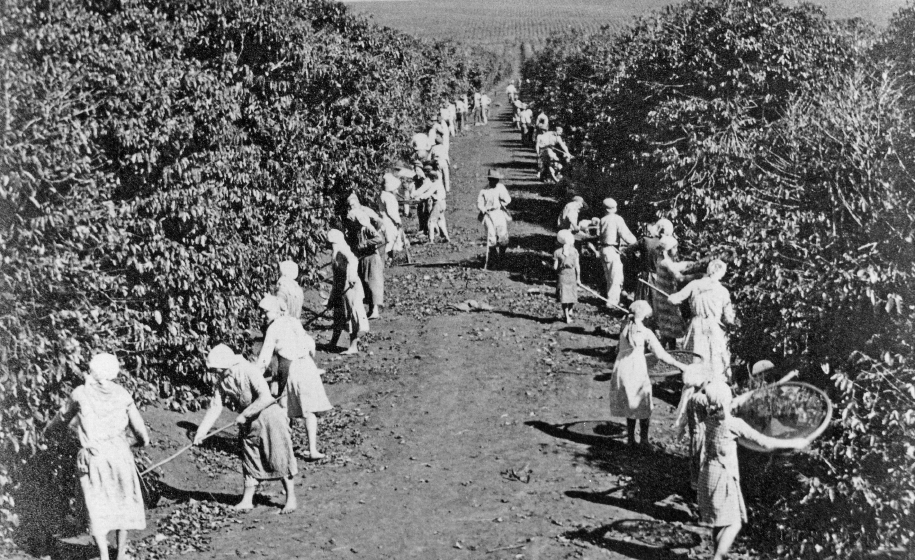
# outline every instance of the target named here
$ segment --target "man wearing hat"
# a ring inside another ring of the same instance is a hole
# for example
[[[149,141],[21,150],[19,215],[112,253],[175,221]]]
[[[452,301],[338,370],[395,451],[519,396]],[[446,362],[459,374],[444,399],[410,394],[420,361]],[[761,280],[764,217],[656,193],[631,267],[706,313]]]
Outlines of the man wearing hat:
[[[613,198],[608,198],[603,201],[606,213],[600,220],[598,228],[598,235],[600,243],[600,255],[604,267],[607,290],[607,306],[612,308],[619,305],[621,292],[624,278],[622,261],[620,257],[620,247],[621,243],[634,244],[637,240],[629,229],[622,217],[617,214],[617,203]]]
[[[509,103],[512,104],[517,100],[518,91],[515,85],[515,79],[511,79],[505,91]]]
[[[483,224],[486,229],[487,241],[487,260],[489,248],[495,246],[501,259],[505,255],[509,239],[507,225],[510,218],[505,208],[512,200],[505,186],[502,182],[503,175],[495,169],[490,169],[488,176],[488,186],[481,190],[478,196],[477,206],[480,213],[478,218]]]
[[[566,229],[574,234],[580,231],[579,226],[579,215],[582,209],[587,206],[582,196],[574,196],[570,202],[565,205],[560,216],[557,221],[557,226],[560,231]]]

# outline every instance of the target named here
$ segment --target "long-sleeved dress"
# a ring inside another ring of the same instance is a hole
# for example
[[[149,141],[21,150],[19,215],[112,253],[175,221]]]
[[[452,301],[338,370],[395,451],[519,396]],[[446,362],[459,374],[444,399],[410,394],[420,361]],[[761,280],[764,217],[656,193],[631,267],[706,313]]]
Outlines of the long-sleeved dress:
[[[493,246],[507,246],[509,241],[508,228],[509,217],[504,208],[512,201],[505,184],[497,183],[495,187],[481,190],[478,196],[477,206],[480,213],[479,218],[486,228],[488,245]]]
[[[348,217],[350,224],[351,237],[350,244],[354,253],[359,259],[357,272],[363,283],[365,302],[370,308],[384,305],[384,258],[381,253],[385,245],[378,245],[380,238],[376,238],[372,232],[381,229],[383,234],[383,222],[380,216],[373,210],[363,206],[349,212]]]
[[[344,330],[351,334],[369,331],[369,323],[364,304],[364,292],[358,272],[358,259],[350,252],[338,251],[334,257],[332,268],[333,274],[333,285],[329,298],[329,302],[333,309],[334,330]]]
[[[290,426],[286,412],[281,406],[272,403],[239,428],[240,453],[242,465],[242,471],[246,486],[256,485],[255,481],[288,478],[297,474],[297,464],[294,457]],[[244,360],[231,367],[217,385],[213,399],[218,399],[232,411],[240,413],[263,395],[269,395],[269,387],[258,367]]]
[[[708,362],[711,369],[719,376],[729,377],[730,360],[731,358],[727,343],[727,337],[722,327],[722,323],[734,323],[735,314],[728,290],[721,283],[710,278],[691,281],[683,290],[670,295],[670,302],[677,305],[688,298],[693,315],[685,336],[684,349],[700,355]]]
[[[268,327],[264,337],[264,342],[257,363],[259,368],[266,368],[275,352],[278,358],[278,377],[280,381],[280,402],[285,405],[290,418],[302,417],[306,413],[322,412],[332,408],[313,358],[315,351],[315,342],[305,331],[300,321],[289,316],[283,316],[274,320]]]
[[[631,419],[648,419],[653,409],[651,381],[649,377],[645,353],[646,344],[659,357],[668,356],[652,331],[643,325],[632,322],[624,328],[620,336],[618,351],[611,378],[609,401],[611,415],[615,417],[623,417]]]
[[[744,438],[764,445],[763,439],[759,433],[739,418],[728,416],[724,418],[716,416],[710,416],[705,419],[705,438],[697,491],[699,510],[702,521],[716,527],[726,526],[747,520],[746,508],[740,485],[740,481],[736,442],[737,438]]]
[[[686,327],[679,306],[670,302],[667,296],[652,289],[652,305],[658,329],[658,333],[662,339],[675,339],[683,337]],[[656,263],[654,279],[658,288],[669,295],[678,291],[681,285],[682,271],[686,264],[674,262],[668,257]]]
[[[382,211],[382,219],[384,226],[384,233],[386,240],[385,252],[400,251],[403,249],[403,244],[400,234],[400,228],[401,220],[399,210],[399,203],[394,193],[387,191],[382,191],[380,195],[380,203]]]
[[[554,253],[554,258],[558,263],[558,270],[557,289],[556,293],[557,299],[561,304],[574,304],[578,302],[578,277],[579,253],[574,247],[570,247],[567,255],[563,253],[563,248],[557,249]]]
[[[77,455],[77,469],[89,517],[91,534],[107,533],[112,530],[137,530],[146,528],[145,513],[139,479],[126,431],[129,423],[128,408],[135,406],[133,399],[125,389],[114,383],[100,384],[89,378],[86,383],[73,390],[63,412],[68,417],[75,414],[77,419],[76,428],[81,447]]]
[[[648,236],[639,238],[637,244],[633,245],[632,251],[639,253],[635,262],[637,266],[637,278],[643,280],[652,284],[656,284],[656,251],[661,238]],[[641,282],[636,282],[635,289],[635,299],[651,302],[655,317],[657,318],[658,312],[658,308],[653,299],[656,299],[653,292],[650,287]]]

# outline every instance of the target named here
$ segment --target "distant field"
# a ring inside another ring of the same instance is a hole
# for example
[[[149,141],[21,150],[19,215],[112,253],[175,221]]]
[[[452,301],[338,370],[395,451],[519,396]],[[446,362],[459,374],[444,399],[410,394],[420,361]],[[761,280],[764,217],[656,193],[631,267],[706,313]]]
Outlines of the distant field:
[[[634,17],[673,3],[669,0],[428,0],[399,1],[370,0],[345,2],[355,10],[374,15],[375,22],[416,35],[455,39],[489,46],[498,51],[527,43],[535,50],[553,33],[566,30],[594,31],[605,25],[615,28],[626,25]],[[906,0],[824,0],[814,3],[822,6],[832,18],[860,17],[884,26],[891,15],[905,4]],[[794,5],[798,2],[790,1],[785,4]]]

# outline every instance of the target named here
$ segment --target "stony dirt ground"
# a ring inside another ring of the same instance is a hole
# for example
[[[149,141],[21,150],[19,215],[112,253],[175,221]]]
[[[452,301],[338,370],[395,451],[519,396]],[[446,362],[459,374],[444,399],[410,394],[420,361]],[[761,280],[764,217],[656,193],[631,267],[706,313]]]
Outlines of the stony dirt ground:
[[[149,529],[130,535],[137,558],[288,558],[321,559],[365,558],[430,559],[692,558],[708,556],[708,532],[696,524],[686,499],[688,474],[681,444],[673,442],[669,427],[679,390],[676,386],[655,385],[654,449],[634,452],[625,445],[625,420],[609,418],[605,400],[621,320],[583,293],[576,324],[561,323],[548,254],[554,249],[554,223],[562,204],[535,177],[533,153],[521,148],[509,118],[502,93],[489,126],[471,127],[452,142],[453,182],[447,217],[454,241],[450,244],[413,244],[414,265],[387,269],[387,304],[381,319],[373,321],[362,355],[349,358],[323,348],[318,359],[335,410],[320,419],[321,446],[329,456],[319,463],[300,461],[299,510],[290,516],[275,515],[283,499],[279,483],[263,485],[254,511],[243,515],[227,511],[242,489],[233,436],[219,436],[202,448],[192,450],[161,470],[167,493],[160,506],[149,512]],[[512,241],[506,261],[482,271],[483,240],[475,203],[489,167],[502,168],[512,197]],[[203,412],[182,414],[152,408],[144,412],[156,443],[146,454],[157,460],[186,444]],[[63,541],[57,557],[87,557],[93,553],[85,538]],[[638,538],[643,533],[673,535],[681,548],[656,549]],[[492,306],[492,311],[463,312],[451,306],[472,299]],[[311,330],[319,344],[327,341],[329,324],[317,322]],[[600,272],[586,261],[584,280],[599,288]],[[306,306],[321,308],[318,290],[308,290]],[[304,429],[296,429],[296,446],[305,447]],[[228,411],[216,425],[232,422]],[[644,520],[637,531],[630,520]]]

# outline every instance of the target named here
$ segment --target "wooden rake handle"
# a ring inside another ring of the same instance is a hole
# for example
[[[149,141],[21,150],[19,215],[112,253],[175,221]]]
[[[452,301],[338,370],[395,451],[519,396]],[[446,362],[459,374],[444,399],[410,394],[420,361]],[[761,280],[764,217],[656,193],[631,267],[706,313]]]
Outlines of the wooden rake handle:
[[[594,290],[580,282],[578,282],[578,286],[584,289],[601,300],[622,311],[627,314],[629,314],[629,311],[619,305],[610,303],[606,298],[602,296]]]
[[[194,442],[182,448],[172,455],[165,459],[151,466],[139,474],[140,476],[144,476],[153,470],[170,462],[194,446]],[[204,440],[224,431],[236,425],[234,421],[206,435],[203,439]]]

